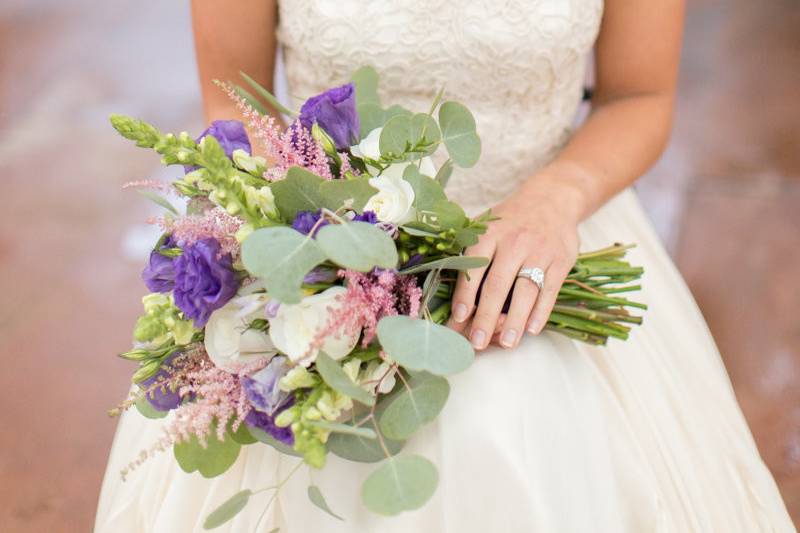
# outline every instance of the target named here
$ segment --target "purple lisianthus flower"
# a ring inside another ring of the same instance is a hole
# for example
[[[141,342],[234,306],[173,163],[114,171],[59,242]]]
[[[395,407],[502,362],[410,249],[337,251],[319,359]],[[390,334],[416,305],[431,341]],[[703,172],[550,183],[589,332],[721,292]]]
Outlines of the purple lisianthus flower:
[[[245,418],[245,425],[259,429],[270,435],[277,440],[290,446],[294,445],[294,435],[289,427],[280,427],[276,426],[273,417],[255,409],[251,409]]]
[[[235,120],[216,120],[203,132],[200,135],[195,141],[199,143],[201,139],[209,135],[215,138],[223,149],[226,155],[230,158],[236,149],[242,149],[251,154],[251,146],[246,131],[242,122]]]
[[[299,121],[306,129],[310,130],[315,122],[332,138],[337,149],[342,150],[347,148],[359,141],[360,127],[359,119],[355,103],[355,87],[352,82],[339,87],[333,88],[310,98],[304,103],[300,110]]]
[[[279,388],[279,380],[288,372],[290,366],[286,357],[282,356],[275,356],[264,368],[251,375],[242,377],[242,386],[246,396],[253,408],[272,416],[288,402],[291,397],[289,393]]]
[[[301,233],[308,235],[320,220],[322,215],[320,211],[313,212],[309,211],[299,211],[296,216],[292,224],[292,228]],[[315,233],[323,226],[329,224],[324,219],[316,228]]]
[[[338,273],[336,269],[324,267],[315,267],[304,276],[303,283],[307,284],[328,283],[335,281],[338,277]]]
[[[232,268],[232,260],[229,254],[219,256],[220,246],[214,238],[206,238],[186,247],[181,255],[174,259],[175,277],[174,297],[177,307],[181,309],[186,317],[193,319],[195,326],[199,328],[204,327],[213,311],[223,306],[236,294],[239,284],[236,274]]]
[[[173,264],[173,257],[169,257],[159,253],[162,250],[176,247],[176,244],[172,238],[172,236],[168,236],[161,245],[150,253],[148,264],[143,271],[141,276],[148,289],[152,292],[164,293],[169,292],[174,288],[175,282],[175,272]]]
[[[353,221],[357,221],[366,222],[372,224],[378,224],[378,219],[376,213],[372,211],[366,210],[361,215],[357,214],[353,217]]]
[[[181,352],[176,352],[165,359],[162,363],[161,367],[158,372],[141,383],[142,388],[147,389],[157,382],[165,382],[164,386],[158,386],[144,396],[154,409],[164,412],[177,408],[181,403],[182,399],[177,390],[173,390],[166,382],[169,378],[170,374],[169,372],[170,364]]]
[[[216,120],[194,140],[198,143],[205,137],[210,135],[217,140],[228,158],[231,158],[233,153],[237,149],[244,149],[248,154],[252,155],[252,150],[247,133],[242,122],[235,120]],[[190,172],[199,168],[198,166],[183,166],[186,173]]]

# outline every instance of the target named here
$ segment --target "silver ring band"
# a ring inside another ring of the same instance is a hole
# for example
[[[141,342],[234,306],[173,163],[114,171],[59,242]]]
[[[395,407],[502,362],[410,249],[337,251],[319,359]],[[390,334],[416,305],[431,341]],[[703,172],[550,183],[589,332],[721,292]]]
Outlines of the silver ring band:
[[[518,273],[517,277],[525,278],[530,280],[535,283],[540,290],[544,289],[543,288],[544,282],[544,270],[538,267],[523,267]]]

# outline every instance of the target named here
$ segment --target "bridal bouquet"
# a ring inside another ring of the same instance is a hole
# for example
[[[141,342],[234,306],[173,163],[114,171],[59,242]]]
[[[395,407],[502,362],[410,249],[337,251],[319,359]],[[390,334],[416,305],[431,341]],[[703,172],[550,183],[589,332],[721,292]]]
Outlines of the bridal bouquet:
[[[240,121],[216,121],[196,139],[187,134],[164,134],[145,122],[114,114],[110,121],[121,135],[160,154],[164,164],[184,166],[186,175],[170,184],[148,181],[132,183],[166,210],[155,222],[164,229],[142,274],[150,293],[143,298],[144,311],[134,329],[135,347],[121,356],[138,363],[132,395],[120,408],[133,406],[150,419],[167,416],[164,436],[125,470],[123,476],[153,453],[171,447],[181,469],[208,477],[222,475],[236,460],[242,446],[266,444],[315,468],[323,468],[328,452],[352,461],[383,463],[363,482],[363,502],[373,512],[390,515],[421,507],[436,490],[438,475],[433,463],[421,456],[401,454],[405,441],[440,413],[450,393],[446,376],[465,370],[473,361],[473,349],[462,336],[442,325],[449,316],[451,295],[458,272],[485,265],[488,259],[462,256],[464,248],[475,243],[492,219],[490,212],[471,218],[445,195],[444,187],[454,167],[471,167],[479,159],[480,141],[472,115],[462,104],[437,97],[427,112],[412,112],[396,105],[382,107],[377,92],[377,74],[369,67],[355,72],[352,82],[309,99],[296,114],[245,75],[249,90],[229,83],[218,84],[238,105],[253,139]],[[638,278],[642,270],[623,261],[626,246],[617,245],[581,256],[562,291],[548,328],[583,341],[602,345],[609,336],[626,338],[630,323],[640,323],[625,308],[644,306],[613,295],[639,287],[625,284]],[[205,519],[207,529],[222,524],[244,508],[254,491],[249,489],[235,494]],[[264,100],[293,120],[286,129],[265,113]],[[313,503],[335,517],[318,487],[311,485],[307,494]],[[437,169],[430,157],[443,147],[448,160]],[[185,198],[185,209],[178,210],[168,199],[170,195]]]

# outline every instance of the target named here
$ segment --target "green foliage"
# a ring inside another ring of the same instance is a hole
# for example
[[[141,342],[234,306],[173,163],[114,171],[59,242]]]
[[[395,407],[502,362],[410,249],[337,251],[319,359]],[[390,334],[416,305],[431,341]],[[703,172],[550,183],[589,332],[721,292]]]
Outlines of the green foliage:
[[[370,104],[380,105],[380,100],[378,94],[379,77],[375,69],[370,66],[363,66],[353,73],[351,80],[354,84],[355,88],[356,101],[357,105]]]
[[[466,270],[483,267],[489,263],[489,259],[485,257],[469,256],[450,256],[416,265],[400,270],[401,274],[415,274],[421,272],[437,269],[448,270]]]
[[[301,286],[305,275],[313,268],[325,260],[325,255],[314,239],[306,236],[288,227],[271,227],[257,230],[247,237],[242,244],[242,260],[245,267],[252,275],[263,279],[269,294],[281,302],[290,304],[299,303],[302,297]]]
[[[241,445],[227,434],[225,440],[219,441],[216,435],[216,430],[212,427],[211,433],[207,438],[207,446],[203,447],[194,434],[188,441],[175,444],[173,449],[176,460],[182,469],[189,474],[196,471],[206,478],[211,478],[222,474],[230,468],[238,457]]]
[[[298,113],[287,108],[280,103],[274,95],[253,79],[245,73],[240,71],[240,75],[251,88],[262,98],[267,102],[276,110],[281,113],[290,117],[298,116]],[[265,111],[258,111],[262,114],[266,114],[266,110],[262,105],[261,107]],[[238,89],[238,86],[233,86]]]
[[[380,343],[389,356],[405,368],[411,370],[424,370],[436,375],[451,375],[466,369],[474,360],[474,351],[471,345],[463,336],[449,328],[431,322],[402,315],[383,317],[378,324],[377,332]]]
[[[442,186],[436,180],[431,177],[421,174],[415,165],[409,165],[404,169],[403,179],[410,184],[415,193],[414,206],[418,211],[430,211],[438,202],[447,200],[447,197]]]
[[[246,429],[251,435],[254,438],[259,442],[266,444],[272,447],[277,451],[283,454],[298,457],[302,457],[302,454],[296,451],[290,446],[276,439],[271,435],[260,429],[249,425]]]
[[[441,139],[441,133],[437,124],[429,115],[420,113],[412,115],[401,113],[388,119],[384,126],[379,139],[379,149],[382,157],[388,160],[403,160],[408,153],[418,157],[432,154]]]
[[[434,492],[438,484],[438,474],[435,467],[429,460],[417,455],[390,458],[367,478],[362,486],[362,498],[367,508],[376,513],[389,516],[396,515],[402,512],[418,509],[427,502]]]
[[[362,272],[370,272],[374,267],[389,268],[396,267],[398,260],[397,250],[393,240],[381,229],[369,223],[357,221],[338,224],[330,224],[321,228],[317,235],[316,241],[319,247],[331,261],[342,267]]]
[[[333,422],[329,422],[324,420],[321,420],[309,422],[316,427],[327,430],[334,433],[353,435],[367,439],[377,439],[377,434],[371,428],[365,427],[359,427],[349,424]]]
[[[152,404],[147,400],[145,396],[141,396],[134,404],[138,412],[148,419],[158,419],[166,417],[169,411],[160,411],[154,408]]]
[[[251,495],[253,494],[251,490],[245,489],[235,494],[218,507],[206,517],[203,526],[204,529],[209,530],[214,529],[233,519],[248,503]]]
[[[170,202],[160,195],[152,191],[144,189],[137,189],[137,192],[154,203],[165,209],[175,215],[181,214],[178,211]]]
[[[444,406],[449,395],[450,387],[445,378],[424,372],[411,373],[407,381],[407,386],[398,387],[395,391],[386,398],[380,417],[380,429],[386,437],[396,440],[405,440],[415,433],[421,426],[434,420]]]
[[[320,196],[325,207],[335,212],[344,207],[349,208],[359,213],[361,213],[365,204],[372,196],[379,191],[370,185],[368,175],[349,179],[323,180],[319,187]]]
[[[472,167],[477,163],[481,152],[481,143],[476,131],[476,126],[474,118],[469,110],[460,103],[449,101],[443,103],[439,109],[439,123],[441,127],[442,139],[453,162],[460,167]]]
[[[375,397],[360,386],[352,381],[342,368],[339,363],[323,352],[319,352],[316,361],[316,368],[322,378],[332,389],[365,405],[370,406],[375,403]]]
[[[331,510],[319,487],[315,485],[309,485],[307,492],[309,499],[314,505],[333,517],[341,521],[344,519]]]
[[[285,179],[273,182],[271,187],[275,200],[275,204],[284,219],[288,221],[293,221],[299,211],[316,211],[324,205],[320,192],[320,186],[324,179],[300,167],[292,167],[287,172]]]
[[[384,460],[386,457],[380,443],[377,439],[366,438],[359,435],[355,435],[342,433],[332,433],[328,439],[327,446],[330,452],[345,459],[357,462],[368,463],[375,463]],[[401,451],[406,441],[397,441],[384,438],[384,443],[392,456]]]
[[[135,141],[136,145],[140,147],[152,148],[161,139],[162,135],[155,127],[140,120],[126,116],[117,114],[111,114],[110,119],[111,123],[115,130],[127,139]]]

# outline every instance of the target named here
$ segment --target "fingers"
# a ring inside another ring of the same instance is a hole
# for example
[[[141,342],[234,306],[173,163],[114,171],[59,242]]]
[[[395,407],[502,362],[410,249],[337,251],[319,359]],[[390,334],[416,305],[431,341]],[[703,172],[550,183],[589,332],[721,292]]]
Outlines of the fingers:
[[[523,259],[515,249],[507,247],[497,251],[482,286],[480,301],[474,315],[471,326],[469,339],[475,349],[484,349],[488,344],[494,332],[504,304],[513,284]]]
[[[566,266],[566,262],[554,262],[545,272],[544,286],[537,299],[530,317],[528,325],[528,332],[535,335],[539,334],[546,324],[557,298],[560,289],[572,265]]]
[[[539,292],[538,286],[532,281],[528,279],[517,278],[514,284],[512,299],[508,314],[502,328],[502,332],[499,338],[500,345],[506,348],[511,348],[516,346],[524,333],[526,328]],[[535,260],[529,260],[524,263],[524,266],[529,267],[535,266],[542,263]],[[546,268],[543,264],[541,268]]]
[[[460,273],[453,293],[450,326],[460,332],[464,330],[468,319],[474,309],[477,292],[488,266],[472,269],[465,273]],[[495,252],[495,241],[485,239],[476,245],[467,249],[464,255],[492,258]]]

